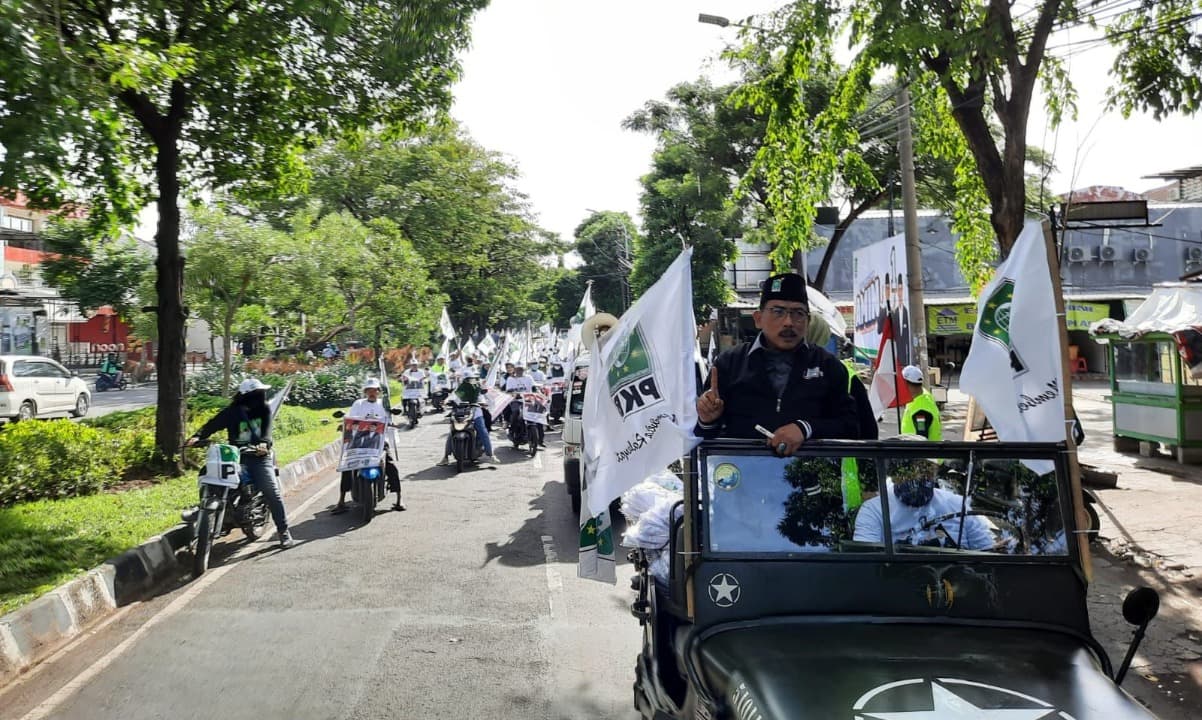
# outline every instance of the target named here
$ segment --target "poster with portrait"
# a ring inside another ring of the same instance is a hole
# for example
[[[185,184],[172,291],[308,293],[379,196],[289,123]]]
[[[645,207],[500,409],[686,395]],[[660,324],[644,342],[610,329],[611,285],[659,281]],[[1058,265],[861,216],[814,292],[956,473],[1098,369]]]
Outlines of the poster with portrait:
[[[523,407],[523,419],[527,422],[548,425],[549,397],[542,392],[537,390],[534,392],[522,393]]]
[[[342,452],[336,471],[351,471],[379,465],[384,446],[387,423],[382,420],[343,417]]]
[[[894,333],[894,345],[898,354],[898,364],[903,367],[911,363],[912,345],[910,334],[910,315],[906,258],[904,235],[896,235],[854,251],[853,257],[854,323],[854,342],[858,356],[875,359],[881,344],[881,336],[887,313],[892,312]]]

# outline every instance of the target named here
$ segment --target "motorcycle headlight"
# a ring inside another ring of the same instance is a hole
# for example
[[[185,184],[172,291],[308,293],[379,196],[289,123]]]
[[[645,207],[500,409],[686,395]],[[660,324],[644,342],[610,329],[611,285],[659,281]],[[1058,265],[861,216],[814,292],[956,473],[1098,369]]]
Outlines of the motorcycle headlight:
[[[368,480],[377,480],[380,476],[380,472],[379,468],[372,467],[370,468],[366,468],[361,471],[361,477]]]

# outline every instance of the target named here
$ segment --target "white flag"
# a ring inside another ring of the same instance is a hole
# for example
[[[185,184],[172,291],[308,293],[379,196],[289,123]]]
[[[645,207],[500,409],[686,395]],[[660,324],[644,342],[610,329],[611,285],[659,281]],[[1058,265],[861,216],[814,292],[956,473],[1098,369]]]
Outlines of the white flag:
[[[692,248],[683,251],[661,277],[625,314],[591,356],[583,419],[585,464],[590,464],[587,500],[591,515],[596,516],[627,489],[685,455],[700,441],[693,433],[696,420],[696,389],[694,363],[695,322],[692,309],[691,262]]]
[[[611,520],[608,509],[593,516],[588,505],[585,501],[581,506],[579,517],[578,577],[612,584],[616,584],[616,553]],[[585,464],[582,469],[584,483],[582,493],[587,497],[589,484],[596,480],[591,466]]]
[[[440,320],[440,329],[445,338],[454,339],[456,335],[453,325],[444,305]]]
[[[444,339],[444,340],[440,349],[439,356],[445,359],[449,357],[450,347],[449,343],[449,339]]]
[[[483,384],[484,389],[493,388],[496,384],[499,372],[507,357],[509,341],[508,336],[506,336],[494,361],[490,363],[490,367]]]
[[[1058,442],[1066,440],[1062,380],[1061,355],[1053,289],[1047,259],[1044,232],[1039,222],[1028,222],[1007,259],[997,268],[995,277],[982,292],[978,305],[978,319],[969,353],[963,367],[960,383],[963,390],[974,397],[995,429],[1000,440]]]
[[[469,338],[462,348],[462,353],[464,357],[473,357],[477,355],[477,347],[472,339]]]
[[[569,320],[569,329],[567,335],[567,341],[575,348],[581,348],[581,326],[585,320],[595,314],[595,309],[591,296],[591,282],[587,285],[576,314]]]
[[[486,333],[481,342],[477,345],[477,349],[487,357],[490,357],[496,349],[496,344],[492,337],[491,333]]]

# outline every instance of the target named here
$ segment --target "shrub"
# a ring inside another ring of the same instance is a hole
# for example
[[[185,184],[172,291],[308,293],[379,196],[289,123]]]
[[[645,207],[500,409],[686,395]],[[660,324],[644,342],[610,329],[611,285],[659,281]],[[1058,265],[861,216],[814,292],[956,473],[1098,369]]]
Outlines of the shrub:
[[[98,492],[121,479],[125,469],[125,462],[121,452],[122,440],[110,433],[86,425],[73,423],[67,420],[12,423],[0,431],[0,506],[41,498],[57,498]]]
[[[347,406],[359,396],[361,381],[369,374],[374,374],[370,366],[355,367],[344,363],[330,365],[317,370],[285,375],[277,374],[264,374],[255,376],[276,390],[281,389],[291,379],[294,383],[286,404],[318,409]],[[221,369],[208,366],[187,378],[187,388],[190,395],[219,395],[221,388]],[[234,386],[250,375],[236,369],[231,375],[231,382]]]

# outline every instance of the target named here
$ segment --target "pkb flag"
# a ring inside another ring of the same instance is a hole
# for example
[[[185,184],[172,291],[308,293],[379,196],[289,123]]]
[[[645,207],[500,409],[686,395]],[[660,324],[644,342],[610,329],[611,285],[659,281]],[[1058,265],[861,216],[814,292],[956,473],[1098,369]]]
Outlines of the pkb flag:
[[[994,280],[983,290],[978,308],[978,321],[961,376],[961,388],[976,399],[1002,441],[1065,441],[1066,431],[1063,400],[1061,356],[1052,282],[1048,264],[1043,229],[1039,223],[1028,222],[1007,259],[997,268]]]

